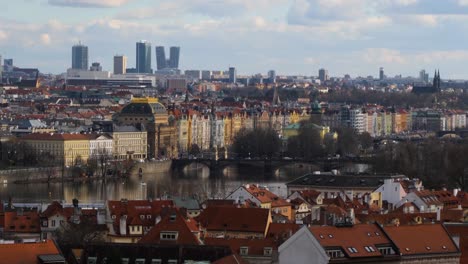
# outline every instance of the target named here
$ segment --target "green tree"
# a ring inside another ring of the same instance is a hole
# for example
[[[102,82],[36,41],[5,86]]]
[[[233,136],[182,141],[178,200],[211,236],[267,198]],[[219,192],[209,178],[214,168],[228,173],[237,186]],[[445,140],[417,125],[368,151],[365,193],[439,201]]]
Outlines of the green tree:
[[[281,145],[281,142],[277,134],[273,129],[269,128],[257,128],[253,130],[248,130],[244,129],[240,130],[236,136],[233,143],[233,149],[235,153],[239,156],[244,158],[248,157],[252,157],[271,158],[279,153]]]
[[[287,147],[289,155],[302,158],[308,160],[323,156],[325,155],[325,151],[319,131],[320,128],[314,124],[309,122],[301,122],[297,137],[296,135],[288,139],[288,145]]]

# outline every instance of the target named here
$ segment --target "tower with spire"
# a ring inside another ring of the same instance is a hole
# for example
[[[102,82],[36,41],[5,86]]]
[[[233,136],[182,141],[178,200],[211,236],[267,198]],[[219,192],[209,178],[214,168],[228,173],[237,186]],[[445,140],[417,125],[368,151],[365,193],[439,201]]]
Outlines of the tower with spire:
[[[434,75],[433,82],[432,86],[414,86],[413,84],[413,88],[412,92],[418,94],[436,93],[440,93],[441,91],[441,83],[440,72],[439,70],[435,70]]]

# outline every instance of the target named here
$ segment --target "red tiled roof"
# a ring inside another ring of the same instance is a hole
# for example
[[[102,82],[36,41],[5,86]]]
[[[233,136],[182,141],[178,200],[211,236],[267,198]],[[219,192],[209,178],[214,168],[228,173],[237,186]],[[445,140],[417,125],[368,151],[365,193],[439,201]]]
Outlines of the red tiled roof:
[[[315,201],[319,196],[321,193],[321,192],[314,190],[301,190],[303,191],[298,191],[300,195],[304,200],[310,204],[316,204]]]
[[[21,212],[13,211],[8,211],[4,213],[4,220],[5,232],[28,233],[36,233],[40,232],[40,225],[39,214],[37,210],[33,209],[34,210]]]
[[[457,236],[460,238],[460,242],[459,247],[462,254],[461,256],[460,263],[468,263],[468,224],[447,224],[445,226],[448,232],[451,236]]]
[[[320,244],[324,247],[340,247],[349,258],[362,257],[378,257],[382,255],[375,245],[390,244],[392,243],[388,238],[376,224],[360,224],[349,227],[343,227],[343,228],[332,226],[311,227],[310,230]],[[374,251],[369,252],[365,247],[371,247]],[[355,248],[357,252],[352,252],[350,248]]]
[[[176,209],[172,209],[170,215],[166,216],[158,223],[145,235],[140,239],[139,243],[169,244],[194,245],[198,245],[202,243],[199,240],[192,232],[187,223],[187,220]],[[161,232],[177,232],[177,240],[165,240],[161,239]]]
[[[383,227],[385,231],[398,248],[403,256],[408,255],[418,255],[450,253],[455,253],[459,252],[456,245],[455,245],[450,236],[441,224],[423,224],[421,225],[393,226]]]
[[[274,201],[279,199],[279,197],[268,190],[266,188],[258,187],[254,184],[250,184],[243,187],[251,194],[255,197],[262,203],[270,203]]]
[[[222,230],[232,231],[249,232],[265,233],[269,222],[270,211],[268,209],[256,208],[244,208],[222,207],[212,206],[214,207],[209,207],[202,212],[197,218],[200,224],[209,231]]]
[[[267,237],[276,240],[274,241],[284,240],[288,238],[298,231],[300,228],[300,226],[296,224],[292,223],[271,223],[268,230]]]
[[[60,254],[55,244],[51,240],[47,240],[44,242],[33,243],[15,244],[0,244],[0,262],[3,263],[13,264],[31,263],[38,263],[37,258],[40,255],[55,255]]]
[[[205,238],[205,245],[218,246],[229,246],[233,253],[240,254],[240,247],[248,247],[248,255],[255,256],[264,256],[264,248],[267,247],[272,248],[272,250],[277,250],[278,247],[273,239],[250,239],[228,238]]]
[[[120,218],[125,215],[127,218],[126,222],[130,224],[134,221],[139,221],[134,223],[136,223],[145,227],[153,227],[155,223],[157,216],[162,217],[168,214],[171,209],[175,207],[172,200],[155,200],[151,201],[145,200],[131,200],[127,201],[108,201],[108,205],[109,211],[113,221],[114,230],[119,234],[120,230]],[[137,218],[140,220],[133,220]]]
[[[70,134],[50,133],[31,133],[20,138],[23,140],[52,140],[56,141],[71,140],[89,140],[90,135],[84,134]]]
[[[434,221],[437,217],[436,213],[408,213],[396,212],[392,212],[387,214],[356,214],[356,219],[363,223],[372,223],[376,222],[383,225],[394,224],[394,220],[398,220],[399,224],[404,225],[416,223],[419,217],[422,223],[428,223]]]
[[[220,259],[214,262],[211,263],[214,264],[248,264],[248,262],[247,262],[241,258],[238,254],[233,254]]]

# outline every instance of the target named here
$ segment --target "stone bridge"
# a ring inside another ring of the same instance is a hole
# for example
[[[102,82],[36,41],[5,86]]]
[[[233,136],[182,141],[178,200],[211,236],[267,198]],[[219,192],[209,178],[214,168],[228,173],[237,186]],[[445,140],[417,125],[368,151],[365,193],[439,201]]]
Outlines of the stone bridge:
[[[369,163],[369,160],[357,158],[348,159],[319,159],[313,160],[285,159],[224,159],[220,160],[208,159],[176,159],[172,161],[171,171],[176,172],[180,172],[189,166],[197,164],[199,165],[209,167],[210,173],[216,173],[221,171],[228,166],[263,169],[266,174],[273,174],[278,169],[289,165],[295,165],[299,166],[306,165],[314,165],[323,171],[329,171],[333,169],[339,169],[346,163]]]

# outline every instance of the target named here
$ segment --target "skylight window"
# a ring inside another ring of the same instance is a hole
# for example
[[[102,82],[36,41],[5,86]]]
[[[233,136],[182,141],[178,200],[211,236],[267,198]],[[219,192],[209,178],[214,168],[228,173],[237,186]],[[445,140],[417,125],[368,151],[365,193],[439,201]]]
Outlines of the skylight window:
[[[333,235],[331,234],[327,235],[330,237],[328,238],[333,238]]]
[[[365,250],[368,252],[375,252],[375,249],[371,246],[365,246]]]
[[[358,253],[357,249],[353,247],[348,247],[348,251],[352,253]]]

